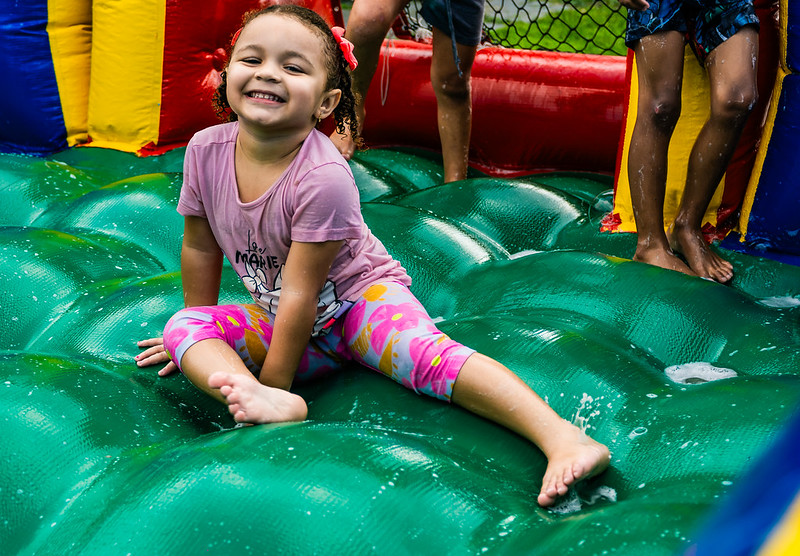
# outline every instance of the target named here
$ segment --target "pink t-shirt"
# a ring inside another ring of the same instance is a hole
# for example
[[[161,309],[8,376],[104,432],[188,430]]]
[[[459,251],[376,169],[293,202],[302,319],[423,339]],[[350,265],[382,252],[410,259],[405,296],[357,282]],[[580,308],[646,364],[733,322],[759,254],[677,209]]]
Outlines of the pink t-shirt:
[[[232,122],[211,127],[196,133],[187,146],[184,164],[184,180],[177,211],[184,216],[199,216],[207,219],[218,244],[256,302],[272,312],[276,312],[281,290],[281,275],[292,241],[305,242],[345,241],[330,270],[327,281],[319,295],[317,319],[313,333],[317,333],[346,301],[354,301],[370,286],[378,282],[397,281],[410,286],[411,280],[403,267],[388,254],[384,246],[370,231],[362,218],[358,191],[350,168],[327,136],[312,129],[294,160],[277,181],[257,200],[246,203],[240,201],[234,167],[235,144],[238,132],[238,122]]]

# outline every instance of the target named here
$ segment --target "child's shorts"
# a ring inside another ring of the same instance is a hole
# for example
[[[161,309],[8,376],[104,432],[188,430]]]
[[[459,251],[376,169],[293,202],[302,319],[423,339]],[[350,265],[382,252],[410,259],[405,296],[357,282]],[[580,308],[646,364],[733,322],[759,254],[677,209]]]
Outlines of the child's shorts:
[[[438,329],[421,304],[403,283],[390,282],[371,286],[350,308],[333,323],[328,334],[312,338],[303,355],[295,377],[296,381],[305,381],[325,375],[353,361],[379,371],[414,391],[449,401],[456,378],[465,361],[475,351],[454,341]],[[187,308],[175,314],[164,329],[164,346],[178,367],[187,349],[201,340],[214,338],[223,340],[234,349],[251,372],[258,377],[271,340],[275,315],[256,304]]]
[[[646,36],[665,31],[677,31],[686,35],[697,56],[701,61],[718,46],[730,38],[742,28],[748,25],[759,26],[759,21],[755,13],[752,0],[649,0],[650,7],[643,11],[629,9],[625,41],[628,48],[633,48],[638,40]]]
[[[484,5],[484,0],[424,0],[420,13],[428,23],[445,33],[452,36],[457,43],[466,46],[476,46],[480,43],[482,36]],[[451,11],[448,16],[448,7]]]

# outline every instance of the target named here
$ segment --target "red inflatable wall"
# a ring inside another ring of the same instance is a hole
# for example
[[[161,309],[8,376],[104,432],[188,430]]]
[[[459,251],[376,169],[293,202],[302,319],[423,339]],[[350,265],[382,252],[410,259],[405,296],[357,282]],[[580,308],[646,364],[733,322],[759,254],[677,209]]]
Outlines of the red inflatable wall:
[[[473,125],[470,164],[492,174],[510,176],[545,170],[577,170],[613,173],[620,133],[627,87],[624,57],[525,51],[488,47],[478,51],[473,68]],[[371,146],[418,146],[439,150],[435,99],[429,77],[431,50],[429,45],[403,40],[391,40],[384,43],[382,58],[368,95],[364,137]]]
[[[302,5],[314,10],[325,18],[330,25],[343,25],[340,3],[327,0],[262,1],[258,0],[225,0],[203,4],[202,10],[198,3],[167,1],[166,6],[162,98],[158,142],[142,149],[146,153],[162,152],[179,144],[185,144],[194,132],[205,127],[219,123],[211,107],[211,99],[227,59],[227,48],[233,34],[240,25],[243,13],[271,4],[290,3]]]

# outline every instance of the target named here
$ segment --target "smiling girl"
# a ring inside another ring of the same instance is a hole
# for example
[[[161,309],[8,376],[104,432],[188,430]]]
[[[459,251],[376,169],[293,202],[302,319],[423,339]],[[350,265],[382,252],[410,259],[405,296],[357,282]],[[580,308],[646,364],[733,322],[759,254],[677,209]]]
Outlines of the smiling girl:
[[[355,123],[349,71],[357,64],[339,28],[330,29],[315,12],[290,5],[276,5],[246,16],[243,27],[234,38],[231,56],[216,98],[219,106],[233,121],[198,132],[187,146],[179,211],[186,218],[181,258],[185,308],[171,318],[163,336],[138,343],[147,349],[135,358],[141,367],[171,361],[158,374],[165,376],[178,368],[201,390],[227,404],[236,422],[261,423],[304,420],[308,414],[305,400],[290,391],[293,382],[322,376],[354,361],[386,375],[414,391],[454,403],[509,428],[536,444],[549,459],[538,502],[550,506],[575,482],[603,471],[609,463],[609,450],[560,417],[520,379],[501,364],[458,343],[439,331],[409,288],[411,279],[364,223],[353,175],[332,142],[315,127],[332,114],[340,128]],[[251,304],[217,306],[224,254],[254,298]]]

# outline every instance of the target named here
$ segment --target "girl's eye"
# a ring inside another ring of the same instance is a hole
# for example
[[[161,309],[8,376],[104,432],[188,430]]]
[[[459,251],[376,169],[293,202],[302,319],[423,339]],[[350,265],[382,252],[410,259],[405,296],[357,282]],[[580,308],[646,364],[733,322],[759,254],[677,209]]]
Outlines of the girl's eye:
[[[256,58],[250,57],[242,59],[242,63],[250,64],[252,65],[260,63],[260,60]]]
[[[285,66],[286,70],[291,72],[294,73],[304,73],[303,69],[298,66],[290,64],[289,64]]]

